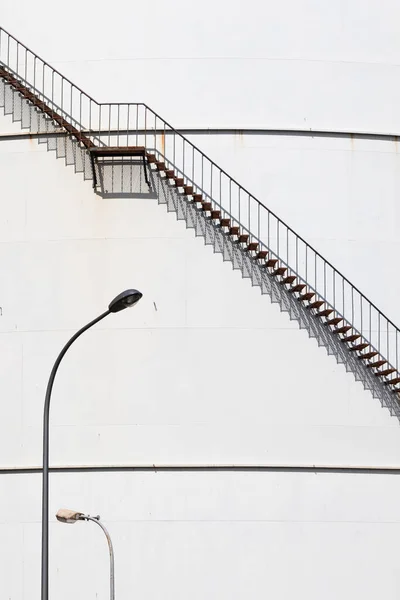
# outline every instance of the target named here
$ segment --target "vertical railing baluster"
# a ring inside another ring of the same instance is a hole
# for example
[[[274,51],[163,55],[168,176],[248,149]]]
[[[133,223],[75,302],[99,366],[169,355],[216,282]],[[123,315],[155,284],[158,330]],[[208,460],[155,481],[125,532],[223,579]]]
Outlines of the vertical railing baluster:
[[[136,146],[140,145],[139,144],[138,142],[139,128],[139,105],[137,105],[136,110]]]
[[[389,333],[389,323],[387,319],[386,320],[387,328],[386,326],[387,343],[387,360],[390,361],[390,354]]]
[[[279,223],[279,219],[276,219],[277,227],[277,256],[280,257],[280,235],[279,237],[280,230]]]
[[[354,288],[352,285],[351,290],[351,323],[354,328]]]
[[[380,351],[381,334],[380,333],[380,314],[378,311],[378,350]]]
[[[372,342],[372,307],[370,302],[369,305],[369,341]]]
[[[314,254],[314,289],[317,289],[317,255],[315,251]]]
[[[222,209],[222,172],[220,169],[219,174],[219,208]]]
[[[145,132],[144,137],[145,135],[145,143],[144,145],[147,150],[147,106],[145,106],[145,120],[144,118],[145,123],[144,124]]]
[[[342,313],[344,317],[346,317],[345,312],[345,283],[343,277],[341,277],[342,283]]]
[[[157,117],[158,116],[154,115],[154,148],[157,149]],[[164,157],[161,159],[164,160]]]

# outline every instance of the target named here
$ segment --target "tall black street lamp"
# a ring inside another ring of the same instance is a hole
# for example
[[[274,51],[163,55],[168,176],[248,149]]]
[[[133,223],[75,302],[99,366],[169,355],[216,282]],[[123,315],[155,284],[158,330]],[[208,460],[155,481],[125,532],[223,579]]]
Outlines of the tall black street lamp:
[[[49,415],[51,394],[56,373],[62,359],[73,342],[87,330],[110,314],[118,312],[136,304],[142,298],[142,293],[134,289],[130,289],[123,292],[113,299],[109,305],[108,310],[86,325],[73,335],[63,348],[57,358],[52,369],[48,383],[45,398],[43,424],[43,461],[42,484],[42,553],[41,576],[41,600],[48,600],[49,596],[48,582],[49,576],[48,568],[49,562],[49,556],[48,552],[49,548]]]

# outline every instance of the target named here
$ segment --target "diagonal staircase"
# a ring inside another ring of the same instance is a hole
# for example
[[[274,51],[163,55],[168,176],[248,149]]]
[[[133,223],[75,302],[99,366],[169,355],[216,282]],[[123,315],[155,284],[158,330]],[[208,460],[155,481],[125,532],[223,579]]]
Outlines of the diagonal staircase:
[[[173,212],[219,253],[265,294],[313,337],[369,390],[391,413],[400,419],[400,376],[398,354],[399,329],[345,277],[287,225],[145,104],[99,104],[7,32],[0,27],[0,108],[24,129],[28,129],[69,165],[93,184],[94,191],[103,196],[139,195],[156,199]]]

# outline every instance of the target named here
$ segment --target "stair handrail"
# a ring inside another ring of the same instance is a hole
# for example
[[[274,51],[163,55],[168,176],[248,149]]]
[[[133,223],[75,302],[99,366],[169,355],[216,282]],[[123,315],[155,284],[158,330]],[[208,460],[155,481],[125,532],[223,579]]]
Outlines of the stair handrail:
[[[194,188],[239,223],[242,229],[247,231],[250,239],[265,240],[260,231],[268,225],[268,242],[261,242],[276,256],[322,297],[359,332],[384,356],[381,343],[387,345],[385,358],[399,370],[398,349],[399,328],[356,286],[329,261],[291,227],[219,166],[187,138],[172,126],[145,103],[100,103],[55,69],[6,30],[0,26],[0,60],[11,71],[31,86],[39,96],[47,99],[83,131],[84,130],[96,145],[106,136],[108,146],[144,145],[148,152],[152,149],[164,157],[170,168],[181,172],[186,182],[191,181]],[[342,288],[340,300],[336,298],[336,277],[338,286]],[[280,243],[280,235],[286,238],[286,254]],[[323,291],[318,276],[318,270],[323,272]],[[290,262],[294,247],[296,267]],[[277,234],[270,235],[270,221]],[[298,246],[302,244],[302,251],[305,256],[299,256]],[[29,70],[28,59],[29,54],[33,61]],[[354,307],[354,294],[360,306]],[[37,64],[39,60],[41,66],[37,77]],[[232,186],[237,197],[232,200]],[[394,335],[395,344],[388,348]],[[252,226],[255,220],[257,232]],[[326,273],[328,268],[330,272],[328,279]],[[363,334],[369,329],[369,336]],[[349,313],[348,302],[352,305]],[[223,194],[226,202],[221,202]],[[365,324],[365,311],[368,315]],[[289,243],[289,234],[293,238]]]

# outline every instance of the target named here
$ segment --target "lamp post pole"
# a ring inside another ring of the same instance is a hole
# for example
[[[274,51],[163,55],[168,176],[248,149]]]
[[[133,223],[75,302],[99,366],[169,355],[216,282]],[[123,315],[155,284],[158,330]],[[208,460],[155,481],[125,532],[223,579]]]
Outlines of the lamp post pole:
[[[118,312],[135,304],[139,301],[142,296],[141,292],[134,290],[127,290],[117,296],[109,305],[108,310],[103,313],[76,332],[65,345],[58,356],[55,362],[50,375],[46,391],[44,408],[43,423],[43,460],[42,483],[42,543],[41,566],[41,600],[48,600],[49,596],[49,420],[51,395],[55,377],[62,359],[74,341],[78,338],[86,331],[111,313]]]
[[[56,515],[57,520],[63,523],[75,524],[78,521],[92,521],[101,527],[106,537],[109,549],[110,563],[110,600],[115,600],[115,588],[114,553],[112,541],[109,532],[100,520],[100,516],[94,517],[79,512],[66,509],[60,509]]]

